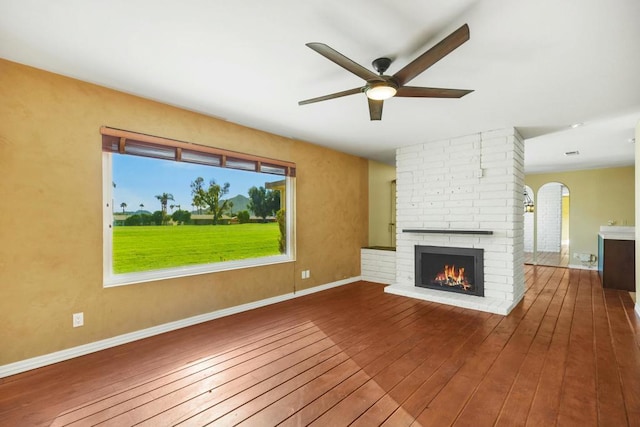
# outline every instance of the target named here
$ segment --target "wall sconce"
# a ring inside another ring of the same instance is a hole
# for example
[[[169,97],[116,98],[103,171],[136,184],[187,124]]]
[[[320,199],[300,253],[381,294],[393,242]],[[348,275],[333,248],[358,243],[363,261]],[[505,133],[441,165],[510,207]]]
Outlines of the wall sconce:
[[[524,212],[526,213],[530,213],[534,212],[534,204],[526,189],[524,191]]]

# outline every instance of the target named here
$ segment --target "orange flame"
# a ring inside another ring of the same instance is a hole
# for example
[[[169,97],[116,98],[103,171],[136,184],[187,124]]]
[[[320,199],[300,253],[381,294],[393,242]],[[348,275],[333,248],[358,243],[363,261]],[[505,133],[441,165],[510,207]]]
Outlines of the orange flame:
[[[456,268],[453,264],[453,266],[445,265],[443,271],[437,274],[434,280],[439,283],[450,286],[461,286],[464,290],[468,290],[471,286],[465,277],[465,267]]]

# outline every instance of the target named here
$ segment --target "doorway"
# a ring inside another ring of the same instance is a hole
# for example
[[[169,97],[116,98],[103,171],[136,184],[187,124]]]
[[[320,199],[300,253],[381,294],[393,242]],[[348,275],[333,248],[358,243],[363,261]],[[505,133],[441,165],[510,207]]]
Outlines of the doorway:
[[[552,266],[569,267],[569,249],[570,245],[569,234],[569,227],[570,193],[568,187],[558,182],[550,182],[541,186],[537,193],[534,211],[535,227],[535,234],[533,264]]]

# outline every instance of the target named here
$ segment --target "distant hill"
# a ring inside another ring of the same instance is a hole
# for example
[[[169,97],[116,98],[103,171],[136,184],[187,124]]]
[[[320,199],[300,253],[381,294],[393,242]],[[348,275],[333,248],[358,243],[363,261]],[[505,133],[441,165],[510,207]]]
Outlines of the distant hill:
[[[250,199],[247,197],[242,195],[238,195],[234,197],[229,199],[228,200],[233,203],[233,206],[231,210],[232,213],[237,213],[241,211],[246,210],[250,212],[248,208],[248,206]]]

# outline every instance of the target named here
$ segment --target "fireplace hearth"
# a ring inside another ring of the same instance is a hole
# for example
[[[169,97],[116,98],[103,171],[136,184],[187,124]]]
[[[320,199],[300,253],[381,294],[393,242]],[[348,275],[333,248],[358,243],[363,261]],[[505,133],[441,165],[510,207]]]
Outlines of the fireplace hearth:
[[[450,247],[428,246],[415,246],[415,286],[420,287],[477,296],[484,296],[484,271],[483,267],[484,249]]]

